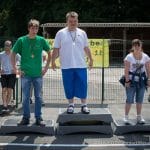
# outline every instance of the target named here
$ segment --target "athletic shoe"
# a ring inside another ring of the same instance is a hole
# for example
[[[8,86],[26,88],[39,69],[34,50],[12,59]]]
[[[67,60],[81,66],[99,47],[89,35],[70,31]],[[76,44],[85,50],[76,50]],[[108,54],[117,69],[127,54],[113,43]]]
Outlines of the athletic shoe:
[[[141,115],[137,115],[137,123],[140,124],[145,124],[145,120],[144,119]]]
[[[89,114],[90,112],[89,107],[88,109],[87,105],[83,105],[82,107],[81,105],[81,112],[84,114]]]

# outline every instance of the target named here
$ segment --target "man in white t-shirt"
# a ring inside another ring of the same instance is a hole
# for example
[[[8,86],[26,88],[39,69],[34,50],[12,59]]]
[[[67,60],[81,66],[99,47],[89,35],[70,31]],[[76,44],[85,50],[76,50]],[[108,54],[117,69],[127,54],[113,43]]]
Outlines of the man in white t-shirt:
[[[89,68],[93,67],[93,62],[90,50],[88,46],[88,42],[87,35],[84,31],[78,28],[78,14],[75,12],[67,12],[66,17],[67,27],[64,28],[58,31],[55,38],[54,44],[54,48],[52,56],[52,68],[55,69],[56,67],[55,61],[58,56],[59,56],[60,60],[60,64],[62,71],[62,75],[64,88],[66,97],[69,101],[69,105],[67,109],[67,113],[71,114],[74,113],[74,97],[77,97],[81,99],[81,112],[88,115],[89,111],[86,101],[87,93],[87,67],[85,59],[85,54],[87,55],[89,62]]]

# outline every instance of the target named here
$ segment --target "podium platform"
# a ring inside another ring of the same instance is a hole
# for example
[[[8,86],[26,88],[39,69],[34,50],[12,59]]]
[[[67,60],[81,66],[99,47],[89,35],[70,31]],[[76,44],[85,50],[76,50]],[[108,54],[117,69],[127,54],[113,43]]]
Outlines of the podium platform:
[[[111,125],[111,124],[113,121],[111,113],[110,113],[108,108],[91,108],[90,110],[90,114],[82,114],[80,108],[75,108],[75,110],[74,114],[68,114],[66,113],[66,109],[60,108],[59,111],[59,115],[56,122],[58,123],[57,130],[57,134],[62,134],[60,135],[68,134],[86,132],[94,132],[106,134],[112,134],[113,132]]]
[[[129,133],[134,132],[149,132],[150,130],[150,120],[146,120],[145,124],[137,124],[137,121],[135,120],[130,120],[130,124],[126,124],[122,121],[124,120],[114,120],[114,134],[120,135],[121,134]]]
[[[42,134],[53,135],[55,134],[54,125],[54,121],[52,120],[48,120],[44,121],[46,125],[44,126],[38,126],[34,124],[35,120],[30,120],[30,124],[28,125],[20,125],[16,124],[21,120],[19,119],[8,119],[4,120],[4,121],[1,126],[0,133],[4,134],[24,132],[40,133]]]

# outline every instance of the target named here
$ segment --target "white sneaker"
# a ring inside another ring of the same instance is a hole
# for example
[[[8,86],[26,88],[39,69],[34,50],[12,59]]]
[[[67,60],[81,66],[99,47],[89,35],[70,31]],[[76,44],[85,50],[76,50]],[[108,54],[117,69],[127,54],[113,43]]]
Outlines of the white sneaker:
[[[140,124],[145,124],[145,120],[144,119],[141,115],[137,115],[137,123]]]
[[[126,115],[123,119],[124,123],[128,125],[129,123],[130,125],[129,117]]]

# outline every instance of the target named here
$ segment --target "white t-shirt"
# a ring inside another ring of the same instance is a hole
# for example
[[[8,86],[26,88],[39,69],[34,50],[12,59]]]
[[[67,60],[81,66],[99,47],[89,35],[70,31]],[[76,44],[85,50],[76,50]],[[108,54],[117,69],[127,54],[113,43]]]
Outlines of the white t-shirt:
[[[140,65],[141,67],[142,68],[138,69],[137,73],[141,73],[146,72],[145,64],[149,61],[150,61],[150,59],[148,55],[144,53],[142,53],[142,59],[140,60],[136,60],[133,54],[133,53],[128,54],[125,58],[124,61],[126,61],[130,62],[130,66],[129,71],[131,72],[135,72],[137,68],[139,68]],[[130,75],[129,78],[132,79],[132,75]],[[140,79],[138,78],[134,80],[138,81]]]
[[[82,30],[78,28],[75,31],[71,32],[67,29],[69,28],[67,27],[58,31],[55,38],[54,43],[54,48],[59,48],[59,52],[60,62],[61,69],[78,68],[85,68],[87,67],[85,59],[85,55],[84,48],[87,47],[88,47],[88,43],[87,34]]]

